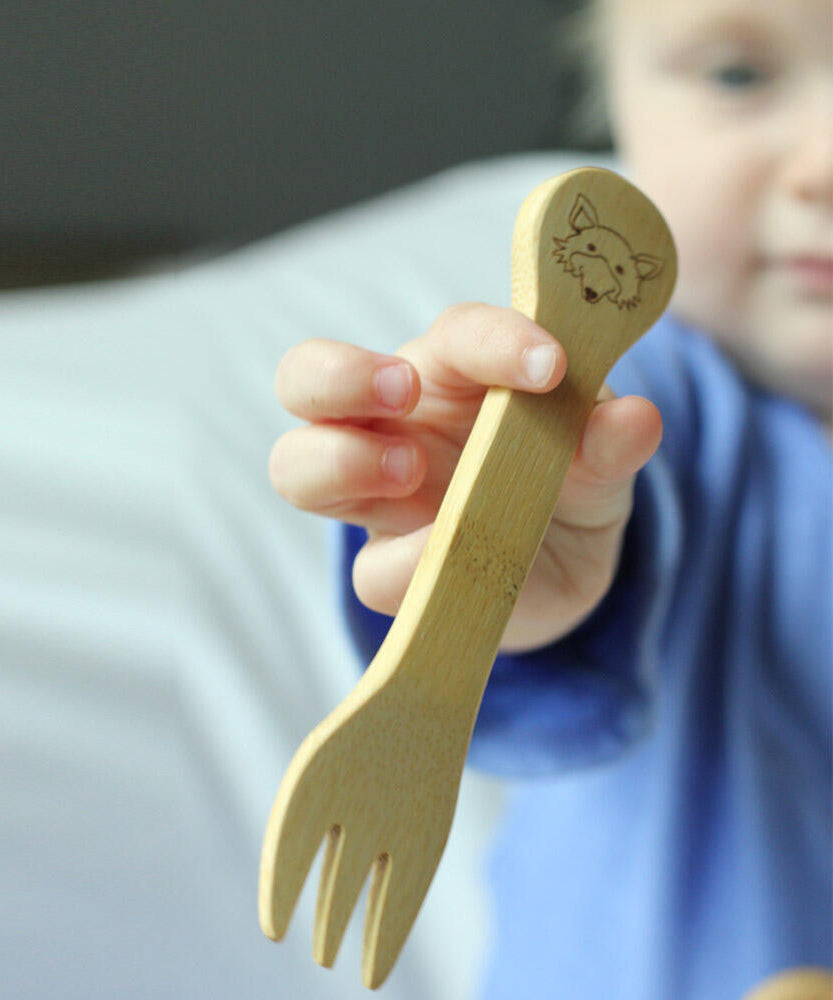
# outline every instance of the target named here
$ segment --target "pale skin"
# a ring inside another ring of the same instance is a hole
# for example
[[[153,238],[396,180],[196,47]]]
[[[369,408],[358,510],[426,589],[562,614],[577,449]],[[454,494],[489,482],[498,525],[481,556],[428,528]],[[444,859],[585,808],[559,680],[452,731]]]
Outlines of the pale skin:
[[[681,270],[672,308],[681,318],[710,333],[757,384],[798,399],[825,420],[829,419],[833,352],[833,146],[828,114],[833,107],[833,69],[827,52],[830,20],[827,0],[663,0],[611,0],[602,7],[614,133],[631,177],[657,203],[675,234]],[[540,393],[552,390],[566,373],[566,354],[547,332],[514,310],[478,303],[463,303],[445,310],[424,334],[387,356],[333,340],[313,340],[296,345],[281,359],[274,384],[284,407],[308,423],[278,438],[270,458],[270,476],[277,491],[297,507],[366,527],[369,535],[352,568],[358,599],[374,610],[396,614],[488,385]],[[612,583],[632,505],[634,477],[659,447],[663,424],[657,407],[639,396],[616,398],[606,386],[589,420],[551,522],[505,633],[502,651],[527,651],[557,640],[593,611]],[[532,348],[551,345],[551,359],[536,354],[541,380],[531,383],[523,365]]]
[[[608,101],[617,148],[636,182],[655,202],[670,225],[678,250],[680,274],[671,308],[680,318],[709,333],[755,384],[803,403],[829,424],[833,373],[833,3],[823,0],[606,0],[602,9],[607,38]]]

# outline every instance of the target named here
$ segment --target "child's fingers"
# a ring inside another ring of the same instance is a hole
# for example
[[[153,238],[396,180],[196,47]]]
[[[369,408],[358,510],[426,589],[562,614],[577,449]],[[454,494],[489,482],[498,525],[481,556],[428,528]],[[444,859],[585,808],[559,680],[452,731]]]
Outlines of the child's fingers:
[[[286,499],[298,508],[319,513],[330,512],[337,507],[347,507],[370,497],[407,497],[418,488],[425,475],[427,462],[424,450],[412,439],[389,436],[350,426],[316,424],[291,430],[277,440],[270,455],[269,472],[273,486]]]
[[[275,375],[275,391],[282,405],[293,414],[307,420],[316,420],[402,416],[410,412],[419,398],[420,386],[419,377],[413,366],[402,358],[377,353],[346,343],[314,338],[294,346],[281,359]]]
[[[630,509],[633,477],[647,462],[659,446],[662,435],[662,420],[656,405],[638,395],[604,400],[597,403],[586,425],[580,445],[565,482],[556,508],[555,519],[565,525],[586,528],[605,526],[627,517]]]
[[[393,616],[397,613],[421,555],[425,547],[433,525],[427,524],[407,534],[396,536],[373,534],[354,559],[352,578],[354,589],[360,601],[372,610]]]
[[[403,347],[399,353],[408,358],[419,368],[424,383],[430,382],[451,394],[477,387],[497,385],[528,391],[544,392],[554,388],[564,376],[567,365],[566,354],[563,348],[549,333],[518,311],[479,303],[461,303],[444,310],[426,333]]]

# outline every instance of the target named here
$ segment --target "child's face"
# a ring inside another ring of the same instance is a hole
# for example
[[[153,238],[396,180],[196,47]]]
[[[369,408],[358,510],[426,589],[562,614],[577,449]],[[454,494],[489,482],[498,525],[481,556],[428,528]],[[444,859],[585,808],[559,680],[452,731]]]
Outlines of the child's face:
[[[609,103],[617,145],[633,177],[663,211],[675,235],[679,256],[679,280],[672,307],[677,315],[713,335],[758,383],[798,398],[829,418],[833,367],[833,6],[826,0],[609,0]]]

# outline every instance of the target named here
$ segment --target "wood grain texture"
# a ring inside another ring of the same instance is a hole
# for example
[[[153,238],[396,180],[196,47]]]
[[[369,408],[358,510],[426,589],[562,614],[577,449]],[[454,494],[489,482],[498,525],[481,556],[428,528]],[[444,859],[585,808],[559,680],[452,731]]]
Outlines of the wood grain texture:
[[[459,783],[479,704],[504,631],[555,508],[561,486],[601,386],[614,363],[658,318],[670,298],[676,276],[676,256],[671,236],[659,212],[641,192],[613,172],[584,167],[543,183],[528,196],[518,214],[512,245],[512,305],[553,334],[567,350],[568,374],[551,393],[535,395],[494,387],[488,391],[441,506],[425,550],[398,613],[375,658],[350,695],[303,742],[284,777],[269,819],[261,858],[260,921],[268,937],[282,938],[314,854],[328,838],[316,917],[314,956],[324,966],[334,961],[346,923],[367,874],[373,868],[363,947],[363,982],[374,989],[387,977],[412,925],[442,855],[454,813]]]

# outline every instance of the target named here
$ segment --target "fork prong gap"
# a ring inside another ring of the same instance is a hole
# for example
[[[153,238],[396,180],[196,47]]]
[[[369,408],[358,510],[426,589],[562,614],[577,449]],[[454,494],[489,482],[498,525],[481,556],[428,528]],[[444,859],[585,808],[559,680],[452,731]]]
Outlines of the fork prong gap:
[[[371,884],[368,898],[366,919],[368,928],[377,923],[383,905],[390,874],[390,856],[387,851],[378,856],[374,863]]]
[[[334,964],[346,928],[370,866],[369,858],[364,854],[362,842],[336,824],[329,831],[324,864],[319,885],[313,946],[313,954],[316,961],[327,968]]]
[[[344,846],[344,836],[342,827],[338,824],[333,824],[327,833],[325,851],[320,877],[315,919],[317,927],[324,918],[329,908]]]

